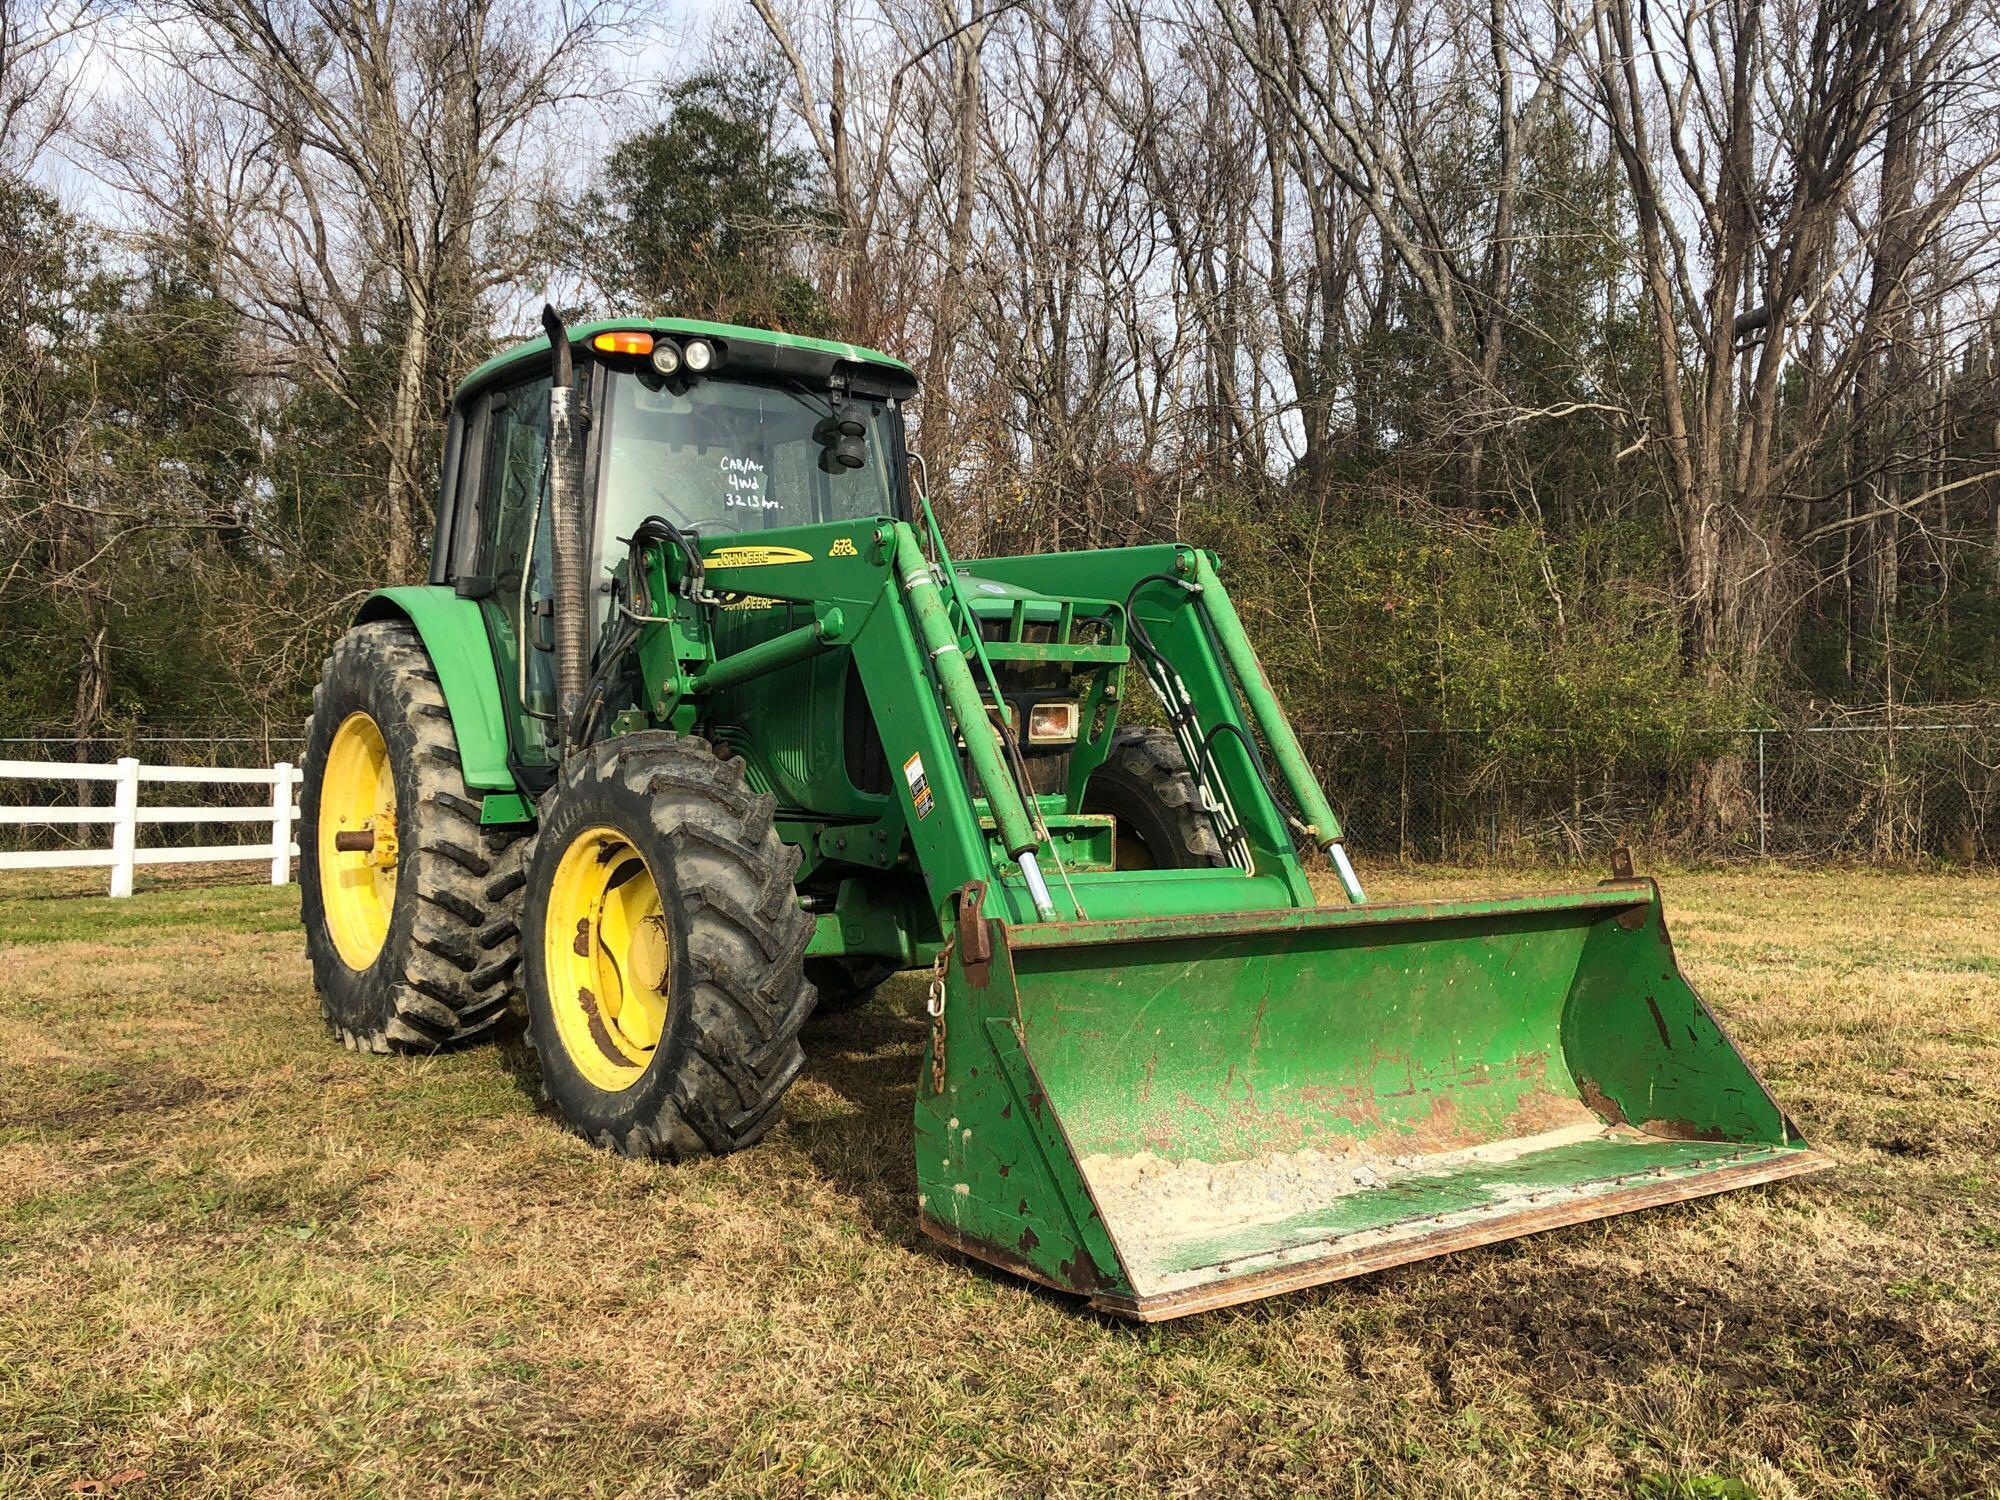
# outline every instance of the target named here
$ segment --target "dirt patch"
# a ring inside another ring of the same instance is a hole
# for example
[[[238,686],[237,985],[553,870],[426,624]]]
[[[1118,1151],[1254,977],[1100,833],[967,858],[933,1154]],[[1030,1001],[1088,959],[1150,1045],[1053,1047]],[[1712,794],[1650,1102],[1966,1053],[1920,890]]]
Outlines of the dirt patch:
[[[219,1091],[204,1081],[183,1075],[165,1074],[152,1076],[128,1076],[91,1090],[84,1097],[45,1108],[22,1111],[0,1110],[0,1129],[37,1128],[64,1130],[104,1122],[115,1117],[173,1111],[210,1097],[225,1096],[237,1090]]]

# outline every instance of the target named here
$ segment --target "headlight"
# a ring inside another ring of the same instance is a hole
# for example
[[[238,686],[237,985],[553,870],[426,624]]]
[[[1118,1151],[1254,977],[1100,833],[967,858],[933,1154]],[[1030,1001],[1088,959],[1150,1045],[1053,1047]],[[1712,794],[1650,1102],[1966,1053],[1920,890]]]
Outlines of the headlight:
[[[708,370],[714,365],[715,355],[714,346],[704,339],[695,338],[687,341],[681,353],[686,366],[690,371],[699,374]]]
[[[1032,745],[1074,743],[1078,732],[1079,705],[1073,701],[1036,703],[1029,712],[1027,724],[1027,740]]]
[[[661,340],[654,345],[651,355],[651,365],[662,377],[670,377],[679,369],[682,361],[680,350],[671,341]]]

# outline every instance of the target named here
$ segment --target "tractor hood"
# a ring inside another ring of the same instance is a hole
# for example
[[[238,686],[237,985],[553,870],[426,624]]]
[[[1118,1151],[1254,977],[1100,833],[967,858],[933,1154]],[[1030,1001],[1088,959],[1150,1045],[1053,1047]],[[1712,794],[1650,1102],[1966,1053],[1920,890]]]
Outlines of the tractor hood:
[[[1025,618],[1040,621],[1056,619],[1065,603],[1074,601],[1017,584],[980,576],[975,567],[956,567],[961,588],[975,613],[984,616],[1009,615],[1017,603],[1025,604]]]

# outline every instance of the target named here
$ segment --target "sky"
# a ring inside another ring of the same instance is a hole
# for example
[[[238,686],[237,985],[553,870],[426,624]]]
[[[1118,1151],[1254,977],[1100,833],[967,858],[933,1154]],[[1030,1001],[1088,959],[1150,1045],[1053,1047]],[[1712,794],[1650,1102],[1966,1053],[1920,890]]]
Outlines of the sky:
[[[172,35],[173,24],[145,14],[140,7],[115,0],[92,25],[69,44],[59,76],[73,131],[143,100],[148,90],[166,82],[173,65],[164,55],[162,43]],[[698,60],[711,25],[735,12],[752,17],[747,0],[666,0],[644,7],[642,20],[629,40],[608,57],[608,66],[629,92],[608,102],[601,116],[587,122],[586,139],[604,147],[618,130],[651,116],[651,84],[676,76]],[[119,193],[92,170],[87,154],[61,138],[34,163],[33,175],[72,211],[114,228],[124,214]],[[44,0],[44,14],[73,10],[77,0]]]

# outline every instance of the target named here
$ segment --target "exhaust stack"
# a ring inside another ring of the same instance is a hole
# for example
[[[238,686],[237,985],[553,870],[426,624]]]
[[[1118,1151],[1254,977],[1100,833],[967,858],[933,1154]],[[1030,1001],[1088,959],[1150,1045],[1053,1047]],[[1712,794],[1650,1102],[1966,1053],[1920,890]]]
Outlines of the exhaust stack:
[[[541,317],[552,351],[548,461],[557,707],[556,746],[559,752],[568,749],[587,679],[589,568],[587,539],[584,534],[584,454],[590,415],[582,392],[575,383],[572,353],[564,322],[552,305],[545,304]]]

